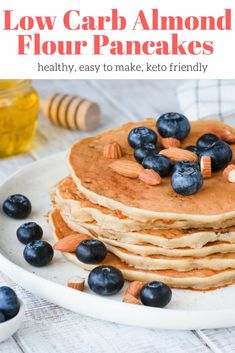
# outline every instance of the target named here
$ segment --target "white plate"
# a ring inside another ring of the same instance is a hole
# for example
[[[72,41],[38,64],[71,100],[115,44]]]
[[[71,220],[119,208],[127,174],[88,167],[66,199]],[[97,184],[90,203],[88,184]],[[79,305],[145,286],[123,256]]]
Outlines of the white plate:
[[[235,325],[235,285],[226,288],[207,292],[200,292],[185,290],[173,290],[173,299],[166,309],[160,309],[122,303],[124,289],[117,295],[113,297],[102,297],[94,294],[89,291],[79,292],[66,286],[68,279],[75,275],[87,276],[87,272],[68,262],[57,252],[52,263],[44,268],[33,267],[26,263],[22,255],[24,247],[16,238],[16,229],[23,222],[10,219],[0,212],[0,268],[16,282],[32,292],[54,303],[76,312],[97,318],[125,324],[154,328],[175,329],[221,328]],[[33,206],[33,212],[27,221],[34,220],[44,227],[44,239],[54,244],[50,229],[44,216],[50,208],[50,203],[48,192],[52,186],[67,174],[65,157],[64,153],[32,163],[10,178],[5,184],[0,187],[0,204],[9,194],[21,193],[27,196],[31,201]]]

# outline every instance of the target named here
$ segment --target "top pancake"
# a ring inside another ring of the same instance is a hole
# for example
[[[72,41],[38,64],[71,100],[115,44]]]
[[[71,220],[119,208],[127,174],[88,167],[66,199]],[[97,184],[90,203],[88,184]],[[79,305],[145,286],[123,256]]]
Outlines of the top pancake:
[[[162,183],[157,186],[149,186],[137,179],[130,179],[117,174],[108,167],[113,161],[103,157],[103,149],[106,143],[116,141],[120,144],[124,153],[123,159],[134,160],[133,151],[128,145],[127,138],[129,131],[133,128],[139,126],[145,126],[156,130],[155,125],[155,120],[150,119],[143,122],[129,123],[124,125],[119,128],[107,131],[94,137],[81,140],[74,144],[71,149],[69,154],[68,161],[72,174],[72,176],[79,190],[90,200],[105,207],[112,209],[119,209],[125,214],[143,219],[163,217],[170,220],[176,218],[185,218],[196,217],[198,221],[208,216],[212,220],[211,216],[221,216],[222,221],[223,216],[235,218],[235,183],[229,183],[222,175],[222,171],[213,173],[212,178],[205,180],[202,189],[197,193],[193,195],[185,197],[175,193],[171,186],[170,178],[162,178]],[[201,134],[223,129],[235,132],[234,129],[220,122],[216,121],[207,121],[197,121],[191,123],[191,131],[188,137],[182,142],[182,146],[193,145]],[[233,152],[235,152],[235,145],[232,145]]]

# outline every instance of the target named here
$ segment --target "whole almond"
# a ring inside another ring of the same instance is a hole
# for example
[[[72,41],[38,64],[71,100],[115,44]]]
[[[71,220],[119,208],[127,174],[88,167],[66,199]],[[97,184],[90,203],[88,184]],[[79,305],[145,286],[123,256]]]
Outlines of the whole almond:
[[[202,156],[200,162],[200,166],[202,175],[206,180],[206,178],[210,178],[212,174],[211,159],[211,157],[209,156]]]
[[[171,148],[161,150],[159,154],[163,155],[169,158],[174,162],[180,161],[183,160],[191,161],[196,163],[198,160],[198,159],[197,155],[190,151],[184,149],[173,147],[169,147]]]
[[[117,173],[123,176],[130,178],[137,178],[143,169],[143,167],[139,164],[136,162],[128,160],[117,160],[109,165],[110,168]]]
[[[57,243],[55,243],[53,247],[56,251],[57,250],[64,252],[75,252],[75,251],[77,247],[83,240],[87,240],[92,239],[88,236],[83,234],[73,234],[71,235],[70,235],[60,239]]]
[[[162,146],[167,149],[167,148],[171,147],[175,147],[179,148],[181,146],[181,142],[177,139],[173,138],[162,138],[161,141]]]
[[[229,182],[234,183],[235,181],[235,165],[233,164],[232,164],[228,166],[224,169],[223,174],[223,175]]]
[[[122,157],[122,151],[121,147],[118,142],[111,142],[109,143],[108,143],[104,146],[103,155],[105,158],[112,159],[118,159]]]
[[[75,277],[71,277],[68,281],[67,286],[74,289],[81,291],[83,291],[84,290],[85,282],[84,278],[82,278],[77,276],[73,276]]]
[[[212,130],[212,134],[213,133],[216,135],[222,140],[230,144],[231,144],[235,143],[235,133],[232,132],[228,130]]]
[[[161,177],[158,173],[151,169],[144,169],[139,175],[139,179],[145,183],[149,185],[153,186],[157,185],[161,183]]]

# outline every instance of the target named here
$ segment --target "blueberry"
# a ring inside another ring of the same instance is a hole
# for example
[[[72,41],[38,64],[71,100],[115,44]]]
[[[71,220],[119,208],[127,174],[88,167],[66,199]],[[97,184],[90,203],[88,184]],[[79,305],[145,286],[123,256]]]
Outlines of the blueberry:
[[[153,130],[146,127],[141,126],[136,128],[135,128],[130,131],[128,137],[128,142],[131,147],[134,148],[141,145],[141,144],[150,143],[156,144],[157,142],[157,135]]]
[[[154,155],[145,157],[142,164],[143,164],[144,168],[148,169],[152,169],[157,172],[160,176],[165,177],[171,174],[172,170],[174,165],[168,157],[161,155],[156,154]]]
[[[213,134],[209,133],[208,133],[199,137],[196,144],[199,149],[203,149],[209,147],[214,143],[218,141],[220,141],[219,137]]]
[[[100,295],[106,296],[113,295],[119,292],[122,288],[124,284],[124,278],[122,272],[118,269],[112,266],[98,266],[91,271],[88,277],[88,284],[91,290]]]
[[[172,137],[177,139],[180,140],[184,139],[189,133],[190,131],[190,124],[187,118],[183,115],[179,113],[171,112],[170,112],[162,115],[161,115],[157,121],[156,125],[159,133],[162,137]]]
[[[200,148],[196,146],[191,145],[186,147],[185,148],[185,149],[192,152],[198,156],[199,156],[199,155],[201,151],[201,149]]]
[[[89,264],[97,264],[104,260],[107,254],[107,250],[105,244],[98,240],[84,240],[77,246],[76,251],[76,255],[79,260],[84,263]]]
[[[230,147],[226,142],[219,140],[210,146],[206,148],[201,151],[200,156],[201,157],[205,155],[211,157],[212,171],[217,171],[227,166],[230,161],[231,161],[233,153]]]
[[[11,288],[6,286],[2,286],[1,288],[0,286],[0,312],[4,315],[6,320],[10,319],[14,317],[18,314],[20,307],[20,303],[16,294]]]
[[[189,168],[191,168],[195,169],[200,170],[200,169],[199,165],[193,162],[182,160],[184,161],[180,161],[175,164],[173,168],[173,173],[174,173],[178,171],[179,171],[183,172],[187,170],[189,171]]]
[[[51,245],[45,241],[40,240],[36,240],[27,244],[24,250],[23,254],[25,259],[29,264],[33,266],[40,267],[44,266],[50,263],[53,257],[54,253],[54,251]]]
[[[16,233],[17,235],[18,240],[25,245],[35,240],[39,240],[42,238],[43,232],[42,228],[36,223],[34,222],[29,222],[23,224],[18,228]]]
[[[184,196],[187,196],[195,193],[202,187],[203,183],[203,178],[201,172],[194,166],[189,166],[184,168],[176,168],[172,176],[171,182],[173,190],[177,193]]]
[[[6,318],[4,314],[0,311],[0,323],[7,321],[6,320]]]
[[[134,152],[134,156],[138,163],[142,164],[144,158],[150,155],[159,153],[160,150],[155,144],[151,143],[147,143],[135,148]]]
[[[23,195],[19,194],[15,194],[8,197],[4,202],[2,208],[4,213],[8,216],[12,218],[19,219],[23,219],[27,217],[28,217],[31,212],[32,208],[31,203],[28,198]]]
[[[172,292],[170,288],[165,284],[161,282],[154,281],[146,284],[143,286],[140,292],[140,299],[143,304],[147,306],[164,308],[171,300],[172,296]]]

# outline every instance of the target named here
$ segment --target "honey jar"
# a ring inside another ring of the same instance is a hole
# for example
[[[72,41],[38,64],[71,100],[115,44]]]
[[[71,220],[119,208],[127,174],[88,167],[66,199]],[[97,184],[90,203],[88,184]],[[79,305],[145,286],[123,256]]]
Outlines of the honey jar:
[[[31,80],[0,80],[0,157],[5,157],[20,153],[29,149],[36,130],[39,110],[39,98],[37,93],[32,86]]]

